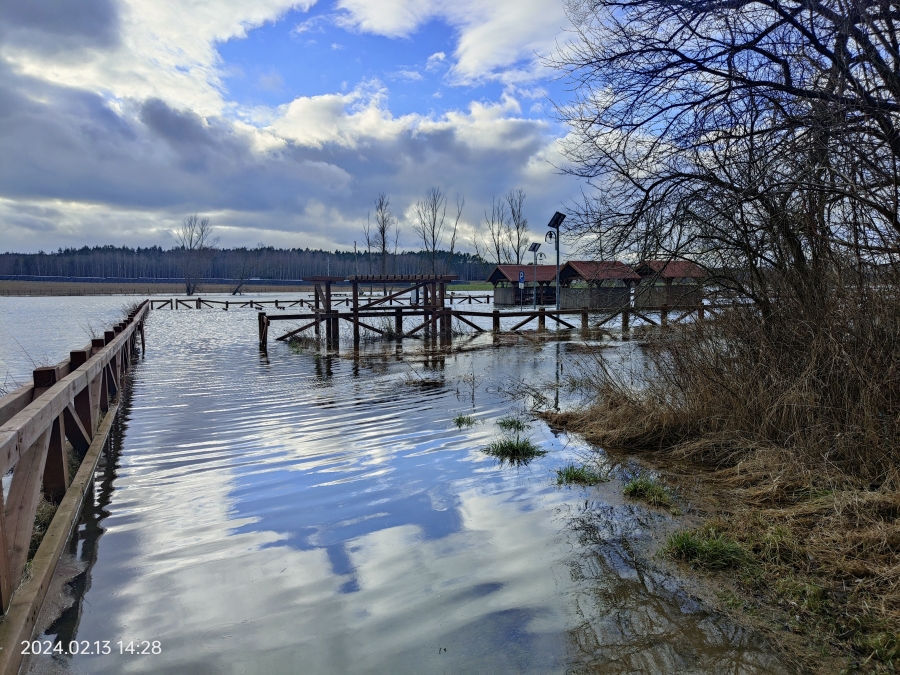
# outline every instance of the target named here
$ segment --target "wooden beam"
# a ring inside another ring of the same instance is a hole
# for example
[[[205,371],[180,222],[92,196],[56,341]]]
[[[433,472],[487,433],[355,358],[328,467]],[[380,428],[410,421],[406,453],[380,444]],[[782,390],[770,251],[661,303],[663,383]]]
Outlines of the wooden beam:
[[[19,459],[15,467],[4,510],[6,522],[10,536],[7,542],[11,577],[15,582],[21,577],[28,555],[37,507],[41,494],[42,483],[41,478],[50,442],[52,427],[52,423],[38,437],[35,442]]]
[[[486,332],[485,329],[478,326],[472,322],[465,318],[459,313],[453,312],[452,316],[480,332]]]
[[[552,312],[547,312],[546,316],[552,319],[558,323],[563,325],[571,329],[575,330],[576,328],[575,326],[561,319]]]
[[[319,323],[323,319],[316,319],[316,320],[308,324],[296,329],[289,332],[277,338],[276,337],[277,341],[284,341],[293,336]]]
[[[516,331],[533,320],[538,317],[538,313],[531,313],[525,319],[514,326],[510,331]]]

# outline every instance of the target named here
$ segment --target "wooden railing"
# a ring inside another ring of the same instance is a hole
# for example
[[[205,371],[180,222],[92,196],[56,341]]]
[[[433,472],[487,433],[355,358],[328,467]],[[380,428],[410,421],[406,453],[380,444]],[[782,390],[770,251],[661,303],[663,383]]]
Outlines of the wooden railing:
[[[122,322],[84,348],[70,352],[70,358],[54,366],[34,369],[34,381],[0,398],[0,476],[5,476],[12,468],[12,478],[0,504],[0,601],[4,613],[9,609],[12,596],[22,579],[27,561],[37,508],[42,495],[56,504],[65,496],[69,485],[67,441],[78,456],[83,457],[97,435],[103,413],[107,412],[137,349],[137,340],[144,348],[144,321],[150,306],[145,300]]]

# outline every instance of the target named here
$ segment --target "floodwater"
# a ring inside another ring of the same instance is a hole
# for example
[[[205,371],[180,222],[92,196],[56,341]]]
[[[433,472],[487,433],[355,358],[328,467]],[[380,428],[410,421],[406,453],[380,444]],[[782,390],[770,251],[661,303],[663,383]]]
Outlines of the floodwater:
[[[147,327],[147,348],[123,392],[122,413],[70,549],[72,603],[41,638],[109,647],[110,654],[34,658],[30,672],[227,674],[310,673],[784,673],[760,638],[708,610],[693,597],[685,581],[652,555],[657,543],[678,525],[679,518],[623,500],[621,479],[633,468],[611,464],[604,454],[533,419],[525,433],[548,454],[522,466],[501,464],[482,449],[503,434],[496,422],[503,416],[524,414],[526,384],[562,382],[575,365],[575,342],[507,339],[496,345],[490,335],[456,339],[451,346],[426,346],[422,340],[367,343],[356,356],[351,349],[334,353],[273,343],[266,354],[258,350],[255,311],[152,311]],[[587,460],[610,472],[612,480],[592,487],[557,487],[555,468]],[[574,403],[564,390],[544,389],[550,405]],[[456,414],[473,414],[477,424],[458,430],[452,420]]]

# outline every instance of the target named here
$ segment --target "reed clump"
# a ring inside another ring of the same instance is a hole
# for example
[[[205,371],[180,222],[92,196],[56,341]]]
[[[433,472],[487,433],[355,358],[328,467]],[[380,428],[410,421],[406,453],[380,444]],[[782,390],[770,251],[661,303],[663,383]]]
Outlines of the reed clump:
[[[557,484],[561,485],[573,483],[587,485],[593,485],[608,480],[608,478],[589,467],[584,465],[578,465],[570,463],[556,470],[557,478]]]
[[[455,426],[459,429],[469,428],[473,426],[476,422],[476,418],[472,415],[468,415],[460,413],[453,418],[453,422]]]
[[[900,278],[882,270],[857,274],[833,269],[815,284],[803,284],[792,278],[771,283],[755,302],[735,306],[704,322],[670,328],[645,346],[648,367],[641,376],[621,370],[602,351],[582,361],[590,376],[578,378],[581,387],[589,387],[589,406],[568,413],[543,415],[551,423],[584,434],[589,440],[610,449],[639,452],[676,473],[702,474],[721,499],[715,538],[685,533],[670,553],[706,568],[704,547],[732,542],[745,553],[728,559],[741,570],[742,589],[800,617],[795,630],[814,636],[820,645],[839,645],[845,656],[871,669],[900,667],[897,627],[900,623],[900,385]]]
[[[539,456],[545,455],[546,451],[542,450],[529,439],[518,436],[506,437],[491,442],[485,449],[486,453],[500,459],[516,463],[525,462]]]
[[[672,505],[672,496],[668,489],[662,485],[655,479],[649,476],[639,476],[626,482],[623,488],[623,493],[628,497],[645,502],[650,505],[656,507],[668,507]]]

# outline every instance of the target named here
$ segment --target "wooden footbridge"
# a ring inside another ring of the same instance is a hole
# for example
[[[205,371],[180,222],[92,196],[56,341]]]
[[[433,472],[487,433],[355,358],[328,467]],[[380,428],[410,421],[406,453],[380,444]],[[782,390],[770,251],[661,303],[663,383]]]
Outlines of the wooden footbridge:
[[[311,312],[270,314],[260,310],[258,315],[259,345],[265,349],[268,343],[269,326],[275,321],[300,321],[306,323],[277,337],[278,341],[284,341],[312,329],[317,339],[324,333],[326,344],[334,347],[339,341],[339,325],[342,320],[351,325],[353,344],[360,344],[362,328],[389,338],[405,338],[421,333],[425,335],[449,337],[452,333],[452,320],[456,319],[477,332],[487,332],[487,328],[477,325],[472,319],[491,318],[491,332],[501,332],[501,318],[517,318],[521,319],[508,331],[518,331],[535,322],[538,331],[545,331],[548,318],[567,330],[579,329],[569,320],[580,321],[580,329],[584,331],[601,327],[620,316],[622,331],[629,331],[632,315],[656,327],[682,321],[694,312],[701,321],[706,308],[702,305],[689,308],[670,320],[670,309],[664,306],[658,311],[659,321],[650,318],[648,310],[639,312],[629,306],[611,310],[590,326],[588,308],[559,310],[542,307],[526,310],[519,308],[514,311],[484,311],[456,309],[448,305],[447,284],[458,277],[452,276],[388,276],[310,277],[305,279],[315,284]],[[404,288],[373,299],[361,298],[359,287],[371,284],[405,284]],[[347,311],[339,310],[332,291],[332,284],[350,281],[352,291]],[[392,304],[401,301],[402,296],[408,296],[402,304]],[[414,320],[408,328],[409,319]]]
[[[255,299],[241,300],[219,300],[198,298],[177,298],[155,299],[149,300],[151,309],[219,309],[224,310],[245,308],[263,310],[268,306],[281,310],[299,307],[307,307],[312,309],[316,307],[314,299],[284,299],[262,300]],[[473,304],[490,304],[493,299],[493,295],[456,294],[452,292],[446,294],[446,300],[448,305]],[[352,301],[348,294],[332,293],[332,307],[351,306]],[[388,301],[389,305],[398,304],[399,300],[392,298]]]
[[[22,656],[21,641],[31,639],[35,622],[57,563],[79,514],[85,491],[90,486],[96,466],[117,410],[116,395],[140,345],[144,350],[144,322],[150,306],[145,300],[121,322],[83,348],[69,352],[71,357],[53,366],[34,369],[32,382],[0,398],[0,476],[12,471],[11,481],[0,505],[0,602],[5,615],[0,626],[0,675],[17,672]],[[42,497],[59,506],[31,562],[29,575],[25,575],[37,508]],[[80,467],[70,483],[69,468],[70,452],[80,461]]]

